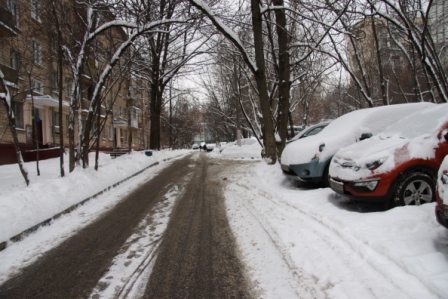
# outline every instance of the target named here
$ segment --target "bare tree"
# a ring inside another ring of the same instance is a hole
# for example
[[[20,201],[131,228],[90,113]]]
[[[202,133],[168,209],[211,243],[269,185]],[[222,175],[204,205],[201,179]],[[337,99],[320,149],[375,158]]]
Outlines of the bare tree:
[[[3,104],[5,106],[6,112],[8,119],[8,123],[11,133],[13,137],[13,141],[15,148],[17,158],[18,166],[27,186],[31,183],[29,182],[28,173],[25,167],[20,148],[16,130],[15,123],[15,116],[13,111],[11,108],[11,99],[9,91],[6,83],[4,79],[4,75],[0,69],[0,100]]]

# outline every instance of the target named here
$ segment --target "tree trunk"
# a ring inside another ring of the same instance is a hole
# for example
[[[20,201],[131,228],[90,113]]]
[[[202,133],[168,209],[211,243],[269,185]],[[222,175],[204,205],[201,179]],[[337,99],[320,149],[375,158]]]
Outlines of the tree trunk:
[[[5,107],[8,120],[9,127],[11,132],[16,153],[17,160],[20,171],[24,179],[27,186],[29,186],[28,172],[26,171],[20,149],[19,143],[15,126],[15,119],[13,113],[10,106],[11,100],[8,89],[6,85],[4,79],[4,75],[0,69],[0,92],[4,94],[0,99],[3,103]]]
[[[17,134],[15,127],[15,119],[12,117],[10,112],[8,112],[9,125],[11,133],[13,137],[13,140],[16,152],[17,159],[20,171],[25,181],[27,186],[29,186],[28,172],[27,171],[24,166],[24,164],[19,144]]]
[[[379,80],[382,96],[383,105],[389,105],[387,90],[385,85],[386,81],[384,75],[382,60],[381,55],[380,46],[376,28],[375,19],[372,15],[371,20],[372,24],[371,25],[376,48],[377,61],[378,65],[379,74]]]
[[[281,9],[276,9],[275,11],[279,53],[278,57],[279,59],[279,93],[277,123],[277,129],[280,139],[277,143],[277,147],[278,157],[280,157],[285,146],[287,136],[288,116],[289,111],[290,89],[291,84],[290,79],[290,58],[288,46],[288,41],[287,24],[285,10]],[[283,0],[274,0],[273,3],[277,6],[284,6]]]
[[[150,149],[156,150],[160,150],[160,133],[161,125],[160,121],[162,101],[163,92],[159,89],[163,88],[158,84],[151,84],[151,101],[150,105],[151,109],[150,114]],[[154,82],[158,82],[158,78],[154,78]],[[158,63],[155,64],[158,65]],[[157,65],[156,68],[157,70]]]
[[[265,73],[265,59],[263,49],[262,17],[260,10],[260,0],[251,0],[252,23],[254,36],[254,45],[257,70],[254,73],[259,95],[260,105],[263,118],[262,123],[262,128],[264,147],[264,153],[262,153],[263,157],[267,160],[269,164],[275,164],[277,160],[277,156],[274,133],[271,110],[267,88],[267,85]]]

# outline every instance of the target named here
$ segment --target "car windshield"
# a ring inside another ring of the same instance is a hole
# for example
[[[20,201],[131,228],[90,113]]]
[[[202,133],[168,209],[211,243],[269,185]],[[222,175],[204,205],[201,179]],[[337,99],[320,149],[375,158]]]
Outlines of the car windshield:
[[[400,120],[396,123],[390,126],[382,133],[379,135],[382,139],[391,137],[392,136],[397,136],[401,138],[405,138],[410,139],[427,134],[429,134],[439,129],[448,119],[448,104],[440,104],[436,107],[419,112],[414,113]]]

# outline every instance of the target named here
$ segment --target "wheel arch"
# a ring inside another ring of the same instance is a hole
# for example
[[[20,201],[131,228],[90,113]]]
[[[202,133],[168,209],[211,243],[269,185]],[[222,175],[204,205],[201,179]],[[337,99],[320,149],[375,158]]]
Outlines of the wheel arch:
[[[401,171],[394,179],[390,185],[389,188],[387,195],[388,195],[389,200],[391,200],[399,183],[410,174],[413,173],[419,172],[424,173],[428,175],[433,179],[435,184],[436,184],[437,180],[437,174],[438,170],[437,170],[432,167],[428,165],[422,164],[418,164],[406,168]]]

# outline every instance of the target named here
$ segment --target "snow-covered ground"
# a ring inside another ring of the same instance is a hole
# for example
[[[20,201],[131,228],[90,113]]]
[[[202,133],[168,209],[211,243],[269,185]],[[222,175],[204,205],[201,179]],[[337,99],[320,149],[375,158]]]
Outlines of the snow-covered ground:
[[[260,161],[260,146],[256,143],[241,146],[227,145],[221,153],[218,149],[206,154],[215,159],[240,159],[256,161],[252,166],[237,167],[227,177],[229,183],[225,193],[229,219],[256,295],[260,298],[448,298],[448,231],[436,222],[433,203],[417,207],[403,207],[384,212],[375,211],[372,207],[337,198],[330,189],[297,187],[284,178],[278,165],[269,166]],[[185,155],[192,150],[155,152],[151,158],[137,152],[113,160],[107,155],[100,155],[100,171],[78,169],[64,178],[59,178],[58,160],[41,161],[41,177],[35,177],[35,163],[28,163],[31,185],[26,188],[16,165],[0,166],[1,183],[0,194],[0,242],[5,241],[16,234],[158,161],[160,164],[149,168],[140,174],[84,204],[69,214],[64,215],[18,242],[8,242],[8,246],[0,254],[0,283],[78,230],[109,209],[137,185],[152,177],[171,162],[162,160]],[[158,232],[163,233],[172,204],[157,208],[154,219],[145,219],[141,225],[142,241],[156,246],[156,240],[145,232],[145,223],[159,223]],[[153,256],[151,250],[141,255],[146,261],[138,260],[135,264],[148,264],[147,271],[131,281],[124,279],[122,285],[112,284],[113,289],[125,288],[129,285],[143,285],[150,273]],[[131,272],[118,255],[109,271],[115,273]],[[139,292],[125,289],[126,298],[139,298]],[[177,191],[172,189],[167,196],[170,203],[176,201]],[[139,250],[143,244],[136,244],[129,250]],[[99,298],[106,298],[111,294],[106,291]]]

